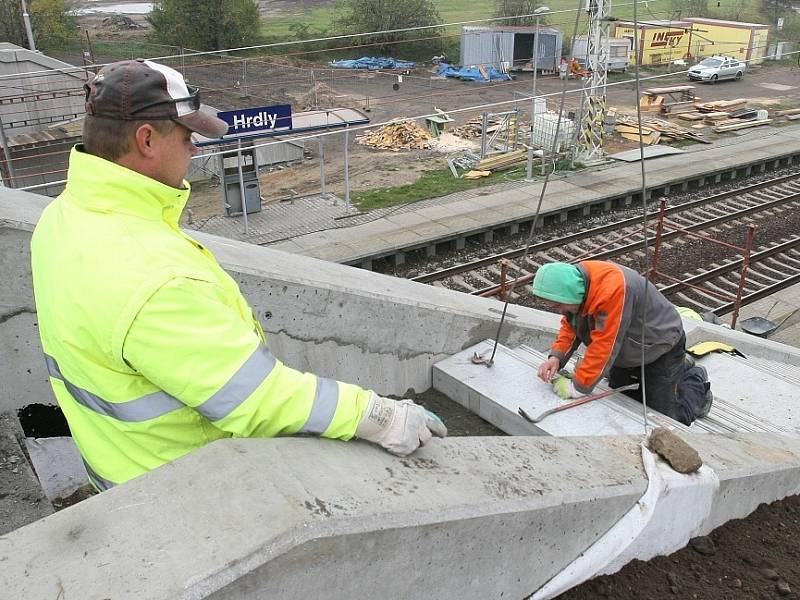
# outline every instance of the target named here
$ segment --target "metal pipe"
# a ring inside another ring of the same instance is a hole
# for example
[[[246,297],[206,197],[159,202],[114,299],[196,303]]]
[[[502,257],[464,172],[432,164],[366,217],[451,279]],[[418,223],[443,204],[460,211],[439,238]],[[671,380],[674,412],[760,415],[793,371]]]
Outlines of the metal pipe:
[[[654,249],[653,258],[650,270],[649,278],[651,282],[653,282],[658,269],[658,263],[660,259],[661,242],[662,232],[663,232],[664,218],[667,202],[667,198],[663,197],[660,200],[660,207],[654,245]]]
[[[321,196],[324,200],[326,197],[326,178],[325,169],[324,152],[324,148],[323,137],[320,136],[318,139],[319,149],[319,160],[320,174],[321,192]]]
[[[238,148],[237,151],[237,161],[240,191],[242,210],[244,221],[244,232],[245,236],[249,235],[249,231],[246,200],[242,166],[241,162],[242,160],[242,148],[241,137],[237,141]]]
[[[741,304],[741,299],[742,293],[746,279],[746,274],[749,267],[750,259],[753,243],[755,229],[755,225],[750,224],[748,228],[747,239],[745,250],[743,254],[743,264],[735,302],[731,322],[731,329],[735,329]]]
[[[488,113],[484,112],[482,115],[482,132],[481,137],[480,158],[483,159],[486,157],[487,147],[487,142],[486,135],[487,137],[488,119]]]
[[[36,51],[29,13],[28,12],[26,2],[25,0],[21,0],[22,14],[24,23],[26,31],[29,48],[32,51]]]
[[[9,181],[9,187],[14,188],[16,185],[15,179],[16,179],[9,147],[7,142],[7,138],[5,134],[5,130],[3,124],[1,116],[0,118],[0,142],[2,143],[3,151],[5,155],[5,161],[7,169]]]
[[[501,259],[500,264],[500,287],[499,296],[501,300],[505,301],[506,297],[507,287],[506,285],[508,269],[509,261],[506,259]]]
[[[345,206],[345,211],[349,213],[350,209],[349,161],[349,125],[346,125],[344,132],[344,184]]]

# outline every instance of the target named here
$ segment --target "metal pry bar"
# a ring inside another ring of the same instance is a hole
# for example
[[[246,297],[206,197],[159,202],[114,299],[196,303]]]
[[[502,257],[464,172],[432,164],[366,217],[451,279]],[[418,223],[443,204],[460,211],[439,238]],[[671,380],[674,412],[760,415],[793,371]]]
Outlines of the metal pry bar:
[[[518,414],[531,423],[538,423],[550,415],[559,412],[590,402],[607,397],[616,393],[635,389],[639,387],[638,383],[618,387],[618,388],[608,390],[595,394],[585,396],[568,403],[553,408],[545,411],[536,417],[532,417],[526,413],[522,407],[518,408]]]

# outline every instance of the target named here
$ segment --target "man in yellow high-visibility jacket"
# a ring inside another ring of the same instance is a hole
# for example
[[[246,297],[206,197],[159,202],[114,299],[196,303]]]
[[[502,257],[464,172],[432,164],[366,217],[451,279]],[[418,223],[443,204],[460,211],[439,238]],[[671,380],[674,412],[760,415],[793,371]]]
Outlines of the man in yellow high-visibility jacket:
[[[211,138],[223,136],[228,126],[200,104],[197,90],[187,86],[178,71],[149,61],[124,61],[104,67],[86,87],[86,116],[82,144],[72,149],[65,191],[45,209],[31,240],[34,288],[40,332],[51,383],[94,486],[103,491],[223,437],[267,437],[305,433],[346,440],[356,436],[376,443],[398,455],[407,455],[434,436],[447,435],[441,419],[410,401],[383,398],[359,387],[291,369],[270,354],[261,328],[234,280],[219,266],[210,251],[179,229],[178,219],[191,191],[183,176],[196,149],[191,140],[192,131]]]

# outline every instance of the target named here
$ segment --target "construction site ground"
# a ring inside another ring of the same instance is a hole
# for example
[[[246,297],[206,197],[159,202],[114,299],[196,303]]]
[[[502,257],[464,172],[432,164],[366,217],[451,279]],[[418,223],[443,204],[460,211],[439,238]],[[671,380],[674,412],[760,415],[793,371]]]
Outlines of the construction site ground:
[[[166,61],[183,71],[188,81],[201,87],[204,102],[221,110],[289,102],[295,111],[319,108],[353,107],[364,111],[375,125],[397,118],[412,118],[445,110],[454,119],[453,128],[479,116],[483,111],[500,112],[520,108],[522,127],[528,122],[531,102],[519,100],[532,94],[532,74],[519,72],[513,81],[483,83],[434,78],[435,67],[421,66],[405,75],[397,90],[392,87],[398,83],[397,73],[329,69],[325,60],[309,61],[317,55],[289,58],[277,56],[277,49],[274,56],[223,57],[207,56]],[[449,153],[440,149],[388,151],[378,150],[355,143],[351,134],[350,155],[350,192],[414,183],[425,171],[447,169],[446,159],[463,153],[456,144]],[[771,109],[797,106],[797,90],[800,85],[800,68],[793,64],[768,62],[753,66],[741,81],[722,82],[716,85],[695,84],[695,94],[703,101],[747,98],[748,106]],[[259,180],[265,204],[318,193],[320,185],[316,140],[307,141],[305,159],[277,168],[262,167]],[[105,20],[108,15],[96,14],[81,17],[81,24],[88,28],[93,39],[114,41],[143,40],[149,27],[142,15],[128,15],[140,28],[127,30]],[[214,180],[195,184],[189,206],[198,220],[223,213],[222,190]],[[333,135],[325,144],[328,190],[340,197],[344,194],[343,135]],[[634,83],[616,84],[631,73],[611,76],[607,102],[620,113],[635,114],[636,94]],[[543,74],[537,80],[537,94],[547,95],[548,109],[558,110],[561,82],[556,76]],[[564,110],[576,111],[580,103],[581,80],[569,79]],[[614,135],[605,140],[605,150],[610,153],[636,148],[636,142]],[[642,82],[642,89],[688,83],[684,75],[679,74]],[[261,12],[266,17],[285,9],[280,2],[261,2]],[[153,47],[151,52],[176,53],[177,49]],[[81,65],[80,55],[59,57]],[[113,59],[109,56],[97,55],[97,63]],[[469,107],[479,107],[469,111],[454,112]],[[311,7],[319,2],[304,0]],[[686,128],[690,123],[675,121]],[[104,2],[91,2],[93,8]]]
[[[530,94],[531,81],[527,74],[521,74],[516,81],[493,84],[484,84],[455,81],[437,82],[437,89],[428,89],[419,77],[417,94],[411,92],[408,77],[398,92],[392,92],[393,77],[375,75],[369,81],[369,89],[377,95],[385,87],[385,95],[380,100],[364,98],[364,84],[351,73],[339,76],[335,83],[336,95],[332,100],[364,110],[369,105],[369,118],[376,123],[382,123],[394,118],[432,114],[437,107],[449,112],[464,107],[512,100],[515,94]],[[425,171],[446,169],[446,159],[462,154],[456,143],[450,152],[441,149],[392,151],[374,149],[351,141],[350,148],[350,192],[380,188],[387,188],[414,183]],[[738,82],[728,82],[714,86],[697,86],[697,93],[704,101],[748,98],[748,106],[771,109],[795,105],[797,97],[791,93],[800,83],[800,69],[784,66],[765,68]],[[304,160],[281,168],[264,169],[259,177],[264,203],[276,202],[292,197],[316,194],[320,189],[317,142],[306,143],[306,156]],[[325,144],[328,190],[341,198],[344,193],[343,135],[329,136]],[[200,219],[219,213],[222,205],[221,189],[213,183],[197,185],[189,205]],[[635,114],[633,83],[609,88],[609,103],[620,113]],[[605,151],[612,153],[636,148],[636,142],[610,135],[605,144]],[[541,77],[538,87],[541,94],[558,94],[561,84],[557,78]],[[480,110],[462,113],[451,113],[457,126],[480,115]],[[567,95],[566,110],[576,110],[579,95]],[[548,108],[558,109],[558,97],[549,97]],[[780,92],[766,88],[764,84],[791,88]],[[489,110],[498,112],[514,108],[513,103]],[[524,115],[529,111],[528,102],[517,104]],[[580,82],[570,81],[567,88],[578,90]],[[686,122],[676,121],[680,125],[686,127]],[[654,85],[663,85],[659,79]],[[392,95],[401,95],[395,100]]]

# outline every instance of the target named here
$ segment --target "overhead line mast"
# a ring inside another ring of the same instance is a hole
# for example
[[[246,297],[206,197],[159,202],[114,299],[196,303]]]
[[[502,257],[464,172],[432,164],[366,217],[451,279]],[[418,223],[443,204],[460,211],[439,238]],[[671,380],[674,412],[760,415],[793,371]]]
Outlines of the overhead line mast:
[[[587,37],[587,63],[586,67],[590,74],[584,81],[582,104],[583,108],[578,141],[578,159],[586,163],[603,157],[603,134],[605,117],[607,112],[607,101],[606,94],[610,20],[611,0],[587,0],[587,10],[589,17]]]

